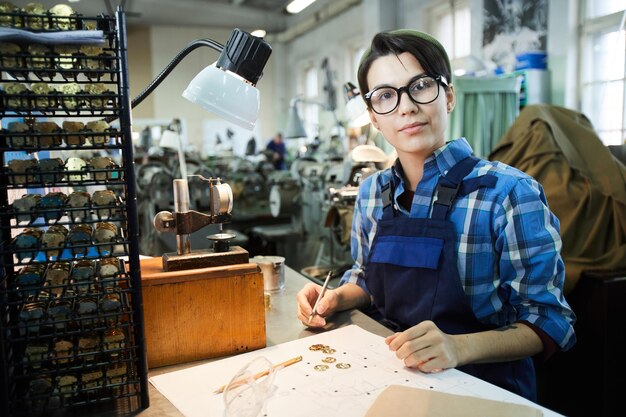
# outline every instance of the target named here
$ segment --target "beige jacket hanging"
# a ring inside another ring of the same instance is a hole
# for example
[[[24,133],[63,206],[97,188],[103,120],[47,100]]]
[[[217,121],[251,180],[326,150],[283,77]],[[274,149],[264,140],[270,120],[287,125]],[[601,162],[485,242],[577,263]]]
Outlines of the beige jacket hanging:
[[[519,116],[488,156],[489,160],[502,162],[517,168],[536,178],[544,188],[550,207],[560,221],[563,244],[562,253],[566,269],[565,294],[574,288],[583,270],[614,270],[626,268],[626,167],[614,157],[599,139],[588,119],[581,113],[551,105],[529,105],[523,109]]]

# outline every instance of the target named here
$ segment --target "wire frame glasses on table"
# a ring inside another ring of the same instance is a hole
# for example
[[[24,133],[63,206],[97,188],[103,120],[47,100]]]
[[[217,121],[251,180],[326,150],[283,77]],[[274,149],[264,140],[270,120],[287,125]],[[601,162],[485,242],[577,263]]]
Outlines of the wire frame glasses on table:
[[[225,408],[225,417],[257,417],[263,409],[268,399],[274,390],[273,383],[277,369],[269,360],[264,357],[257,357],[238,371],[224,389],[223,396]]]

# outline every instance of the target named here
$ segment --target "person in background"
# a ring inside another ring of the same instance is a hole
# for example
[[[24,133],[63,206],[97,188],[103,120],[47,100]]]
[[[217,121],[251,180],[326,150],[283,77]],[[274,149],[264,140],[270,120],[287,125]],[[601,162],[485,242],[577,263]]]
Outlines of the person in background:
[[[558,220],[549,209],[543,189],[533,178],[509,166],[476,158],[466,139],[460,138],[446,143],[444,133],[456,101],[448,55],[439,42],[428,34],[411,30],[377,33],[361,60],[358,71],[359,86],[373,124],[394,148],[398,156],[392,167],[372,174],[361,183],[355,205],[351,238],[351,249],[355,264],[343,275],[338,288],[326,291],[312,317],[312,308],[322,288],[309,282],[297,293],[298,317],[306,326],[322,327],[335,312],[355,308],[363,309],[396,332],[384,341],[405,365],[429,374],[455,367],[536,402],[536,381],[533,359],[543,360],[558,350],[567,350],[575,344],[574,314],[563,295],[564,275]]]
[[[268,143],[265,150],[271,151],[271,161],[275,169],[280,170],[286,169],[285,159],[286,151],[286,147],[283,138],[282,133],[278,132]]]

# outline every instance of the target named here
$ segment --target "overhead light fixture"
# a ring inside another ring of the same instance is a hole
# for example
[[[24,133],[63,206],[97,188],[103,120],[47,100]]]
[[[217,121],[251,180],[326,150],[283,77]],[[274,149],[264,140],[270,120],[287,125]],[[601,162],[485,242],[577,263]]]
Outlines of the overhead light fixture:
[[[344,83],[344,97],[346,101],[345,111],[345,115],[348,121],[349,127],[361,127],[370,123],[369,112],[368,114],[367,108],[356,86],[350,82]]]
[[[292,0],[286,7],[287,12],[291,14],[297,14],[310,5],[316,1],[314,0]]]
[[[133,108],[144,100],[190,52],[202,46],[208,46],[220,53],[218,60],[205,68],[191,81],[182,95],[188,100],[208,110],[237,125],[252,131],[258,115],[259,105],[259,93],[255,86],[261,77],[264,67],[268,60],[272,50],[271,46],[262,39],[239,29],[234,29],[225,45],[219,43],[210,39],[198,39],[187,45],[165,68],[131,103]]]

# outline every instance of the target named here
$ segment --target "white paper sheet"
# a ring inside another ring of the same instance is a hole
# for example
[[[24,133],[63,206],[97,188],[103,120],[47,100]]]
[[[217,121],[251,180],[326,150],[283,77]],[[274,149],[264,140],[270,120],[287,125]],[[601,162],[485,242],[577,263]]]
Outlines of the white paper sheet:
[[[302,361],[277,372],[274,381],[275,389],[260,416],[277,417],[291,417],[308,416],[327,417],[336,416],[347,417],[364,415],[379,393],[391,384],[395,384],[435,390],[454,394],[467,395],[540,407],[521,397],[452,368],[437,374],[426,374],[405,367],[387,347],[382,337],[366,331],[354,325],[345,327],[278,345],[150,378],[150,382],[186,417],[223,417],[225,408],[222,394],[213,394],[214,390],[227,383],[237,371],[255,358],[262,356],[276,364],[299,355],[304,356]],[[327,356],[335,357],[337,362],[350,363],[350,369],[338,369],[330,362],[328,370],[321,372],[313,369]],[[315,344],[323,344],[337,350],[332,354],[325,354],[320,351],[310,351],[309,347]],[[543,408],[545,416],[559,415]]]

